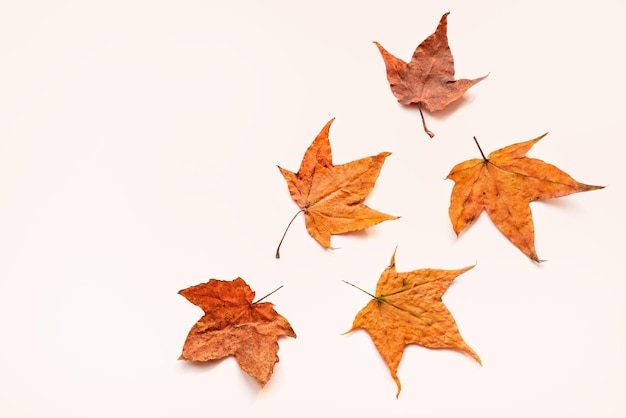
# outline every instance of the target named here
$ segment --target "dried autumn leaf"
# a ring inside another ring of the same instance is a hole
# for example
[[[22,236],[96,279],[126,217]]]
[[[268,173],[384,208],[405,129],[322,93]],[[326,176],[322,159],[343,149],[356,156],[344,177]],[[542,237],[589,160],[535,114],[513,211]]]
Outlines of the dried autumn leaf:
[[[386,66],[387,77],[392,91],[401,104],[417,104],[425,131],[431,138],[435,135],[427,128],[422,111],[422,107],[431,112],[441,110],[454,101],[458,99],[472,86],[487,77],[485,76],[474,79],[464,79],[454,80],[454,60],[448,44],[447,31],[447,17],[449,13],[445,13],[442,17],[435,32],[423,41],[416,49],[409,64],[386,51],[378,42],[374,42],[381,54]]]
[[[473,268],[473,266],[455,270],[423,269],[400,273],[396,271],[394,250],[390,264],[381,275],[377,284],[375,296],[366,292],[373,298],[357,315],[349,332],[361,328],[368,332],[381,356],[389,368],[392,377],[397,385],[397,398],[402,387],[397,372],[405,347],[410,344],[416,344],[429,348],[451,348],[465,353],[481,364],[479,357],[463,340],[453,317],[441,299],[448,287],[457,276]]]
[[[234,356],[243,371],[254,377],[263,387],[271,377],[275,363],[279,361],[278,354],[278,338],[284,336],[297,337],[287,320],[275,311],[272,303],[266,302],[260,303],[265,297],[253,303],[254,293],[242,278],[238,278],[232,281],[224,281],[212,279],[208,282],[187,288],[178,292],[206,313],[191,329],[186,339],[180,360],[206,361]]]
[[[537,138],[505,147],[491,153],[486,158],[479,146],[482,158],[469,160],[456,165],[447,177],[455,182],[452,192],[449,214],[456,235],[476,220],[484,209],[495,225],[510,241],[535,262],[540,262],[534,246],[534,226],[529,202],[536,200],[560,197],[574,193],[600,189],[604,187],[580,183],[558,168],[541,160],[526,157],[526,153],[547,134],[543,134]]]
[[[385,221],[399,218],[374,210],[362,203],[374,186],[386,157],[391,153],[383,152],[378,155],[364,158],[340,165],[333,165],[331,148],[328,135],[333,118],[324,127],[306,151],[297,174],[278,167],[287,182],[289,191],[293,199],[301,209],[297,214],[304,212],[306,228],[310,235],[325,248],[330,248],[330,236],[363,229]],[[279,254],[280,244],[275,257],[280,258]]]

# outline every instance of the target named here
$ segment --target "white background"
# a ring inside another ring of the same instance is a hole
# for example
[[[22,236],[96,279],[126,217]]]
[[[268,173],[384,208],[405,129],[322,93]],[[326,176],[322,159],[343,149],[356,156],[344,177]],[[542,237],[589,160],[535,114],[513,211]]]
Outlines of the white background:
[[[626,284],[623,271],[624,129],[624,5],[617,1],[363,1],[345,2],[320,0],[313,2],[273,1],[4,1],[0,7],[0,383],[1,417],[69,417],[318,416],[331,413],[365,417],[398,416],[443,417],[622,417],[626,412]],[[486,153],[548,132],[528,155],[553,163],[581,182],[608,186],[601,190],[531,204],[541,265],[534,264],[500,234],[485,215],[456,239],[447,214],[452,181],[444,179],[456,163],[480,156],[471,138],[476,135]],[[372,291],[396,246],[399,272],[426,267],[453,269],[477,263],[476,267],[458,278],[444,297],[466,341],[481,356],[483,367],[458,352],[407,347],[398,373],[404,387],[399,399],[387,368],[364,330],[342,336],[369,298],[341,281],[346,280]],[[260,297],[284,284],[270,299],[295,328],[297,339],[282,339],[273,378],[262,390],[231,358],[203,366],[177,360],[186,334],[202,312],[176,293],[181,289],[215,278],[229,280],[242,276]],[[373,208],[402,217],[361,232],[331,238],[337,250],[325,251],[306,233],[301,215],[287,233],[280,260],[274,259],[275,246],[296,209],[276,165],[296,171],[306,148],[330,118],[336,117],[330,135],[336,165],[384,151],[392,152],[367,203]],[[375,40],[405,61],[450,10],[448,33],[459,79],[490,75],[444,112],[425,114],[434,139],[423,133],[417,108],[399,106],[389,89]]]

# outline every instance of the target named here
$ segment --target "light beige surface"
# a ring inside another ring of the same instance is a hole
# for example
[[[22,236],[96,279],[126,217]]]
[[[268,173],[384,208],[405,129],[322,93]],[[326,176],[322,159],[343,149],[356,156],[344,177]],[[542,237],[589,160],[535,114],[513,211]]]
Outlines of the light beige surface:
[[[617,1],[572,2],[430,1],[238,1],[24,1],[0,5],[0,413],[7,417],[197,417],[202,416],[317,417],[334,413],[357,417],[410,416],[433,417],[622,417],[626,409],[623,393],[626,382],[626,285],[622,268],[624,241],[623,100],[624,5]],[[457,239],[447,214],[453,182],[444,178],[455,164],[479,156],[472,136],[488,151],[546,133],[551,133],[531,155],[561,167],[580,182],[608,186],[602,190],[532,204],[538,253],[548,261],[537,266],[506,240],[484,214]],[[481,356],[482,367],[458,352],[409,346],[399,367],[403,390],[398,400],[387,368],[365,331],[343,335],[368,297],[340,280],[372,290],[397,245],[399,272],[420,268],[452,269],[477,264],[456,280],[443,297],[469,345]],[[203,368],[178,360],[187,332],[202,313],[176,292],[211,278],[230,280],[240,276],[261,296],[284,284],[271,300],[292,325],[299,338],[280,340],[280,358],[271,380],[262,390],[231,358]],[[334,251],[325,250],[305,232],[303,217],[292,224],[278,260],[273,256],[284,227],[297,210],[277,166],[298,168],[304,151],[324,124],[333,117],[332,142],[334,164],[391,151],[366,204],[402,218],[372,227],[365,232],[333,237]],[[417,109],[400,106],[390,91],[376,40],[392,53],[407,60],[447,10],[449,39],[459,79],[490,75],[445,111],[425,115],[435,138],[425,136]]]

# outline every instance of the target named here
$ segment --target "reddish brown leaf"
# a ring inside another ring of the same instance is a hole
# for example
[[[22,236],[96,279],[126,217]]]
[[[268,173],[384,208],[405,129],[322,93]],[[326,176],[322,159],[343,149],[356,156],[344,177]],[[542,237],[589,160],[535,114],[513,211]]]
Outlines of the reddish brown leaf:
[[[253,303],[254,293],[242,278],[238,278],[232,281],[224,281],[213,279],[206,283],[197,285],[180,291],[179,293],[204,311],[205,315],[192,327],[186,339],[180,359],[196,361],[208,361],[229,356],[234,356],[241,368],[263,386],[271,377],[274,365],[278,362],[278,338],[282,336],[297,337],[287,320],[276,312],[271,303],[258,301]]]
[[[463,340],[453,317],[441,299],[448,287],[457,276],[473,268],[472,266],[456,270],[422,269],[400,273],[395,270],[395,250],[390,263],[381,275],[378,282],[375,295],[368,294],[373,298],[357,315],[349,332],[359,328],[365,329],[369,334],[377,349],[390,370],[391,375],[397,385],[397,397],[402,387],[397,372],[405,347],[410,344],[416,344],[429,348],[450,348],[466,353],[480,364],[481,362],[478,356]]]
[[[432,112],[441,110],[454,101],[458,99],[472,86],[485,78],[486,76],[474,79],[464,79],[454,80],[454,60],[448,44],[447,31],[447,17],[449,13],[445,13],[442,17],[435,32],[427,38],[416,48],[410,62],[407,63],[387,52],[379,43],[375,42],[382,56],[386,66],[387,77],[392,91],[401,104],[417,104],[420,111],[425,132],[431,137],[435,135],[427,129],[422,112],[422,108]]]
[[[278,167],[287,182],[289,191],[293,199],[304,213],[306,228],[310,235],[325,248],[330,248],[330,236],[363,229],[387,220],[397,219],[397,217],[380,212],[366,206],[363,202],[374,186],[386,157],[391,153],[383,152],[375,156],[364,158],[340,165],[333,165],[331,148],[328,135],[333,118],[324,127],[305,153],[300,168],[297,173]],[[280,258],[278,249],[275,258]]]
[[[556,167],[541,160],[525,157],[530,148],[547,134],[537,138],[508,146],[493,152],[487,157],[469,160],[456,165],[446,178],[452,179],[455,183],[451,196],[449,215],[457,235],[476,220],[484,209],[496,226],[510,241],[535,262],[540,262],[534,246],[534,226],[529,201],[559,197],[579,192],[600,189],[604,186],[594,186],[580,183]]]

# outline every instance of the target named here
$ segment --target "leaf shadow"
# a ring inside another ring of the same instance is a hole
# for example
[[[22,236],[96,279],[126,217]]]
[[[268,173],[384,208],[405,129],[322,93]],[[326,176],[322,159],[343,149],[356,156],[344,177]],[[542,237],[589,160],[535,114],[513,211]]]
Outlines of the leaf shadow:
[[[335,239],[336,245],[331,245],[331,250],[340,250],[342,247],[341,242],[345,240],[346,242],[352,240],[364,240],[372,235],[372,231],[364,230],[359,230],[355,231],[351,231],[339,234],[337,234]]]
[[[467,93],[461,97],[453,102],[447,105],[444,109],[432,112],[423,109],[424,115],[426,119],[426,123],[428,124],[428,118],[432,118],[438,121],[444,121],[450,117],[454,113],[459,109],[468,105],[472,103],[475,98],[470,94]],[[417,104],[400,104],[403,108],[416,113],[419,119],[419,108]]]
[[[341,234],[339,235],[346,237],[352,237],[362,239],[362,238],[366,238],[369,234],[367,230],[358,230],[356,231],[352,231]]]
[[[179,359],[182,365],[181,366],[183,369],[192,372],[203,372],[208,369],[210,370],[217,367],[228,358],[221,358],[223,359],[218,359],[206,361],[197,361],[181,360]]]
[[[550,208],[558,208],[559,210],[563,210],[576,211],[581,209],[583,207],[579,203],[573,199],[568,199],[568,196],[564,196],[564,197],[556,199],[552,199],[538,200],[533,201],[530,203],[536,204],[540,204]]]
[[[181,360],[182,364],[181,367],[185,370],[192,373],[204,373],[216,368],[226,362],[234,362],[241,375],[241,380],[248,389],[250,394],[257,395],[261,389],[261,387],[255,379],[240,369],[238,364],[235,358],[229,356],[224,358],[205,361],[189,361]]]

